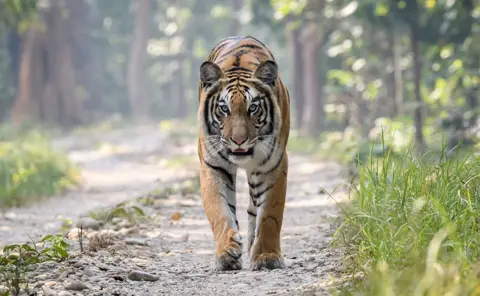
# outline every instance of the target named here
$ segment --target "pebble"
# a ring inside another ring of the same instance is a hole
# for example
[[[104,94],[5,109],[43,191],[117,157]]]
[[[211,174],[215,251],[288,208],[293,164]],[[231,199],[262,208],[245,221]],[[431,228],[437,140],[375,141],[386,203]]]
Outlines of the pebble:
[[[148,243],[146,239],[142,238],[137,238],[131,237],[129,238],[125,238],[125,243],[129,245],[139,245],[144,246],[148,245]]]
[[[95,276],[95,273],[90,269],[85,269],[83,273],[83,275],[87,277],[91,277]]]
[[[99,230],[102,225],[102,223],[89,217],[86,217],[77,223],[77,227],[83,226],[83,229],[88,229]]]
[[[62,291],[58,293],[58,296],[74,296],[73,294],[67,291]]]
[[[44,283],[45,286],[50,287],[55,286],[57,284],[56,281],[48,281]]]
[[[128,275],[128,279],[132,280],[133,281],[156,281],[160,278],[157,276],[146,272],[140,271],[131,271]]]
[[[57,293],[48,287],[44,285],[43,287],[42,285],[42,289],[44,296],[57,296]]]
[[[85,289],[88,289],[88,287],[85,283],[78,281],[74,281],[64,287],[68,290],[79,291],[81,291]]]
[[[116,225],[122,222],[124,219],[118,217],[114,217],[112,220],[112,224],[115,225]]]

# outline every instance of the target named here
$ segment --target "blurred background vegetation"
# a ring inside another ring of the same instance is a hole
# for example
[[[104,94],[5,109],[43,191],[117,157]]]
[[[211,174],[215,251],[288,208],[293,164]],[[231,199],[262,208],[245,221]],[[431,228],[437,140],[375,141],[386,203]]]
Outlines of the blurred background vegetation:
[[[230,35],[253,35],[271,47],[280,64],[281,74],[292,93],[293,128],[301,135],[315,138],[352,129],[356,140],[367,140],[379,134],[379,126],[393,128],[403,133],[394,139],[398,145],[408,142],[408,136],[414,136],[419,148],[435,146],[439,135],[447,135],[453,146],[459,139],[475,141],[478,109],[480,54],[480,6],[472,0],[373,1],[319,0],[236,0],[232,1],[212,0],[102,0],[1,0],[0,5],[0,120],[20,126],[27,124],[57,125],[65,129],[110,118],[160,119],[193,117],[197,107],[198,68],[216,42]],[[343,138],[342,134],[328,138],[333,141]]]

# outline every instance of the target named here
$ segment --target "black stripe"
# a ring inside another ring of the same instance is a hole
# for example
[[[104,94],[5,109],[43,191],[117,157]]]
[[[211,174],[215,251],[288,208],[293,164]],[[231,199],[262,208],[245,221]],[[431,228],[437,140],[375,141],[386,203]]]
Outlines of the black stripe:
[[[227,73],[235,71],[242,71],[251,73],[252,71],[246,68],[239,66],[235,66],[237,67],[233,67],[225,71],[225,73]]]
[[[209,121],[209,115],[211,112],[210,107],[211,109],[211,100],[212,100],[211,96],[206,98],[204,108],[204,118],[205,124],[207,128],[207,135],[212,135],[213,133],[211,126],[211,124]]]
[[[249,187],[252,189],[254,189],[262,185],[263,183],[264,182],[256,183],[252,183],[248,182]]]
[[[236,214],[236,207],[235,206],[228,203],[227,203],[230,209],[235,216]]]
[[[270,109],[269,111],[271,128],[271,132],[273,132],[273,127],[275,123],[274,110],[274,104],[272,99],[269,95],[267,104],[269,104]]]
[[[210,164],[204,159],[203,158],[204,163],[209,167],[214,170],[224,175],[224,177],[228,179],[229,182],[233,184],[233,177],[228,171],[223,168],[215,166]]]
[[[253,172],[250,174],[258,176],[259,175],[265,175],[270,173],[277,169],[282,161],[284,156],[284,152],[282,152],[282,154],[277,164],[271,169],[265,172],[255,171],[257,172]]]
[[[251,196],[256,199],[260,198],[265,192],[271,189],[274,185],[272,184],[268,186],[263,190],[257,193],[250,193]]]
[[[225,251],[229,256],[236,260],[237,260],[239,259],[241,255],[239,256],[237,256],[231,253],[230,251],[231,250],[227,248]]]
[[[246,44],[244,45],[243,45],[236,47],[233,49],[229,51],[228,51],[219,57],[219,58],[223,58],[233,53],[238,50],[240,50],[244,48],[248,48],[253,49],[253,48],[264,49],[256,45],[250,44]]]
[[[245,39],[249,38],[253,40],[254,40],[260,44],[268,51],[271,56],[272,60],[275,61],[274,57],[272,53],[266,45],[262,42],[254,37],[250,36],[246,36]]]
[[[256,217],[258,215],[255,213],[251,212],[247,210],[247,213],[248,215]]]
[[[274,138],[274,140],[272,144],[268,155],[267,154],[267,158],[259,165],[265,165],[271,158],[273,154],[274,150],[276,147],[276,142],[277,138]]]
[[[250,193],[250,197],[252,202],[254,206],[257,206],[257,202],[255,198],[253,198],[253,197]]]
[[[235,192],[235,188],[231,185],[227,183],[228,184],[225,184],[228,189],[234,192]]]
[[[221,158],[230,164],[231,163],[229,159],[221,152],[223,151],[219,151],[217,154],[221,156]],[[224,144],[219,144],[222,145]]]

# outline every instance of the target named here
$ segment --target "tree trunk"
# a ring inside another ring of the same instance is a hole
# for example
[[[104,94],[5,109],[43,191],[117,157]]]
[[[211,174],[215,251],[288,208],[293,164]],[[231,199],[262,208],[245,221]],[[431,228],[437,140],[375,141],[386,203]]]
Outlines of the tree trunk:
[[[480,89],[478,86],[472,88],[467,91],[467,100],[470,111],[472,112],[470,118],[469,116],[468,123],[469,127],[475,126],[477,124],[478,112],[477,107],[478,109],[478,94]]]
[[[414,113],[415,137],[417,147],[419,151],[423,151],[424,146],[423,127],[423,114],[422,116],[423,101],[421,97],[420,85],[421,79],[421,63],[419,54],[419,45],[418,26],[415,22],[410,26],[411,32],[411,45],[413,57],[414,71],[414,92],[416,104],[415,105]]]
[[[64,10],[69,10],[68,2],[77,0],[69,0],[63,1],[59,0],[52,2],[52,6],[46,16],[48,24],[48,35],[49,39],[46,45],[47,57],[47,78],[43,95],[42,103],[45,117],[43,119],[46,121],[51,121],[55,123],[60,123],[65,127],[70,127],[82,123],[83,111],[77,97],[76,90],[76,83],[74,61],[72,32],[74,28],[70,18],[63,18]]]
[[[184,72],[183,70],[185,61],[181,60],[182,61],[179,61],[180,66],[179,67],[175,73],[174,86],[176,89],[176,94],[175,99],[177,103],[176,104],[176,114],[178,118],[183,118],[187,117],[188,113],[188,103],[186,98],[186,94],[184,82]]]
[[[316,23],[311,22],[304,31],[304,35],[302,37],[303,51],[303,84],[305,99],[303,113],[302,133],[309,136],[316,136],[319,131],[319,121],[324,119],[323,105],[322,107],[321,97],[320,76],[318,72],[318,58],[322,41],[321,37],[321,33]]]
[[[70,37],[73,29],[68,18],[64,18],[65,9],[68,9],[68,1],[79,1],[77,0],[57,0],[52,2],[49,10],[40,14],[39,18],[44,22],[45,30],[40,30],[35,24],[29,29],[25,39],[20,64],[17,95],[12,113],[13,124],[20,125],[29,120],[40,120],[45,122],[60,123],[65,127],[70,127],[76,124],[82,123],[82,109],[76,95],[76,85],[72,43]]]
[[[41,33],[34,27],[27,31],[23,44],[21,57],[20,61],[18,83],[17,93],[12,111],[12,121],[15,126],[19,126],[30,120],[34,120],[38,118],[38,108],[35,107],[34,96],[38,94],[39,89],[34,89],[35,82],[34,81],[34,73],[33,68],[34,68],[36,52],[39,50],[40,36]]]
[[[289,48],[289,53],[291,64],[291,79],[293,87],[293,97],[295,116],[295,124],[297,129],[300,130],[302,129],[302,121],[304,109],[305,102],[303,84],[303,69],[302,52],[302,48],[300,40],[300,29],[295,29],[290,31],[287,37]]]
[[[149,103],[148,99],[144,92],[145,71],[145,67],[148,56],[146,50],[149,38],[150,0],[135,0],[133,4],[134,11],[133,16],[133,22],[134,26],[133,33],[133,38],[131,46],[127,77],[127,82],[130,104],[132,115],[138,118],[144,118],[148,117]]]
[[[401,66],[401,58],[400,45],[396,40],[396,36],[392,31],[391,37],[392,45],[393,66],[394,92],[394,97],[395,115],[404,115],[404,109],[403,76]]]

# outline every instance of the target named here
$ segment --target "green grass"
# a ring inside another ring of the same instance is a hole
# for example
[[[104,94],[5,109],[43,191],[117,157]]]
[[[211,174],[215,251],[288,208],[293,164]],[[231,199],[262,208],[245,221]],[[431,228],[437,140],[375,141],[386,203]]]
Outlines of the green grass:
[[[16,206],[20,206],[32,201],[51,196],[59,193],[66,189],[78,184],[79,178],[78,170],[71,164],[66,156],[60,152],[53,149],[46,138],[39,132],[32,131],[16,134],[11,132],[1,135],[0,133],[0,208]]]
[[[472,153],[468,154],[463,153],[446,158],[446,151],[426,153],[419,157],[409,148],[402,153],[388,154],[382,159],[371,159],[359,167],[359,177],[353,191],[355,199],[348,209],[344,209],[344,221],[337,231],[335,241],[345,249],[345,264],[347,272],[351,275],[361,275],[355,280],[350,280],[348,287],[338,293],[344,295],[376,295],[380,296],[407,295],[437,296],[444,295],[480,295],[480,266],[478,262],[480,255],[480,158]]]

